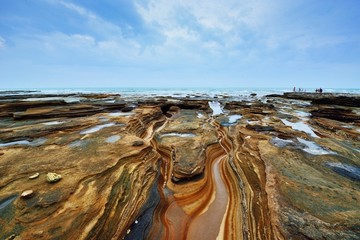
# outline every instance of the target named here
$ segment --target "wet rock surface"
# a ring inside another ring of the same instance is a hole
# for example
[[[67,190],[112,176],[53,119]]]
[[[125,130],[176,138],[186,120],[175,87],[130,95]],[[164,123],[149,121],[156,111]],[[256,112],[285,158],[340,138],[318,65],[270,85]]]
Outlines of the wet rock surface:
[[[255,95],[243,100],[223,95],[212,98],[206,96],[135,98],[129,99],[111,94],[82,94],[46,95],[36,92],[5,92],[0,98],[0,238],[39,239],[217,239],[342,239],[357,239],[360,234],[360,132],[358,96],[342,96],[322,94],[289,94],[259,98]],[[57,183],[48,184],[49,179]]]
[[[336,120],[343,122],[354,122],[358,124],[360,124],[360,116],[353,111],[352,109],[336,108],[331,108],[327,107],[325,108],[321,108],[314,110],[310,112],[312,117],[316,117],[325,118]]]
[[[313,104],[334,105],[345,106],[360,107],[360,96],[355,94],[346,94],[338,93],[340,94],[332,93],[317,93],[295,92],[287,92],[282,95],[275,94],[273,95],[268,95],[268,97],[279,97],[289,99],[307,100],[312,101]]]

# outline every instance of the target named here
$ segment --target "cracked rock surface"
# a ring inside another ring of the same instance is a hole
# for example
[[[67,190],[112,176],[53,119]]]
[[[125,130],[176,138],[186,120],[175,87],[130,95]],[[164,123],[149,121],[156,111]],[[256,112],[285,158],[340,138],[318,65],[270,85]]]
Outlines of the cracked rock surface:
[[[200,96],[195,99],[184,97],[151,97],[131,99],[114,94],[77,94],[51,95],[26,93],[0,96],[0,211],[0,239],[12,238],[27,239],[252,239],[357,239],[360,234],[360,112],[358,96],[299,94],[276,95],[260,98],[254,96],[244,99],[231,97],[215,99],[207,96]],[[46,177],[48,173],[56,173],[57,182],[53,184],[48,183]]]

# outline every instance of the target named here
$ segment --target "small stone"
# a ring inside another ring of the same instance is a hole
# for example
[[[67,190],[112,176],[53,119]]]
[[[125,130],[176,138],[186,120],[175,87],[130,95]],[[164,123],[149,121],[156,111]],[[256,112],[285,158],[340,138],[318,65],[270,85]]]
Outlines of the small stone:
[[[254,97],[258,94],[254,93],[251,93],[250,96],[252,97]]]
[[[120,111],[125,112],[129,112],[133,110],[135,108],[132,106],[127,106],[125,107]]]
[[[4,240],[10,240],[15,239],[16,235],[14,234],[11,235]]]
[[[23,192],[22,191],[21,197],[24,198],[31,198],[32,197],[34,193],[33,190],[27,190]]]
[[[38,172],[34,174],[30,176],[29,175],[29,179],[34,179],[38,178],[40,174]]]
[[[136,141],[134,141],[132,145],[133,146],[140,146],[144,145],[144,142],[140,140]]]
[[[50,183],[54,183],[60,181],[62,177],[61,176],[60,174],[54,173],[47,173],[47,181]]]
[[[44,235],[44,231],[40,230],[40,231],[35,232],[31,235],[36,239],[45,237],[42,235]]]

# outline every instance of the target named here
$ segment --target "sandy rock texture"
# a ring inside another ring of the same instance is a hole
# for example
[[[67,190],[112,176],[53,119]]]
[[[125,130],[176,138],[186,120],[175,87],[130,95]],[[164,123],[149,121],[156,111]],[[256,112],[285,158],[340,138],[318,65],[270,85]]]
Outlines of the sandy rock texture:
[[[113,94],[80,94],[48,95],[35,92],[10,92],[0,96],[0,207],[0,239],[218,239],[358,239],[360,235],[360,117],[359,96],[328,94],[292,93],[263,97],[251,96],[244,98],[229,96],[212,97],[204,95],[183,97],[163,96],[128,98]]]

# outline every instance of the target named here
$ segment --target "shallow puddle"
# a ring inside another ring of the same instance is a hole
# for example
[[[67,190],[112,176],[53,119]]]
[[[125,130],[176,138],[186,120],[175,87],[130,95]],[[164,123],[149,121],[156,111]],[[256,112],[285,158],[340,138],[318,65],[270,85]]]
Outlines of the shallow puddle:
[[[360,168],[358,167],[342,163],[326,163],[325,165],[330,168],[335,172],[339,174],[340,175],[355,181],[360,181]]]
[[[217,160],[212,166],[212,180],[215,185],[215,195],[213,200],[206,211],[194,219],[189,228],[189,232],[188,239],[222,239],[221,223],[226,215],[226,210],[229,196],[224,182],[221,176],[221,162],[224,161],[224,158]]]
[[[47,122],[41,123],[44,125],[57,125],[65,123],[62,121],[50,121],[52,122]]]
[[[213,115],[214,116],[218,115],[223,114],[223,111],[221,106],[219,102],[215,101],[211,101],[210,103],[209,101],[209,105],[213,112],[212,116]]]
[[[177,133],[173,132],[175,133],[165,133],[160,135],[160,137],[183,137],[185,138],[190,137],[194,137],[197,135],[193,133]]]
[[[13,195],[13,196],[8,197],[0,201],[0,211],[5,208],[13,202],[17,197],[17,195]]]
[[[243,117],[240,115],[229,115],[228,119],[229,117],[229,122],[230,124],[235,123]]]
[[[201,113],[197,113],[197,118],[205,118],[205,116]]]
[[[132,112],[114,112],[112,113],[107,114],[112,117],[126,116],[130,116],[135,114]]]
[[[61,100],[66,102],[67,103],[76,103],[80,102],[83,98],[77,97],[45,97],[41,98],[27,98],[22,101],[26,101],[54,101]]]
[[[4,143],[0,143],[0,147],[5,147],[19,145],[30,146],[34,147],[39,146],[45,143],[48,140],[45,138],[40,138],[33,141],[23,140],[22,140],[11,142]]]
[[[321,155],[332,154],[336,154],[335,152],[328,150],[320,146],[314,142],[309,141],[301,138],[297,138],[297,139],[304,147],[305,148],[300,148],[304,151],[314,155]]]
[[[77,147],[81,147],[86,145],[87,143],[87,141],[85,140],[76,140],[72,142],[69,144],[69,147],[73,147],[73,148]]]
[[[279,147],[285,147],[289,145],[293,145],[295,143],[291,140],[287,140],[276,137],[274,138],[272,138],[271,143],[276,146]]]
[[[296,109],[295,114],[300,117],[305,118],[309,117],[311,114],[307,112],[297,110]]]
[[[118,139],[119,141],[121,137],[117,135],[115,135],[108,137],[106,140],[107,143],[114,143],[118,141]]]
[[[106,124],[98,125],[94,127],[92,127],[88,129],[81,131],[80,134],[88,134],[96,132],[104,128],[110,127],[115,125],[115,123],[108,123]]]
[[[75,141],[69,144],[70,147],[79,147],[83,144],[82,143],[80,140],[76,140],[78,141]]]
[[[299,122],[293,123],[285,119],[281,119],[282,122],[286,125],[291,127],[295,130],[302,131],[308,134],[313,137],[318,137],[308,125],[302,122]]]
[[[230,126],[235,125],[237,121],[241,119],[243,117],[240,115],[229,115],[228,117],[228,121],[222,121],[221,124],[223,126]]]

